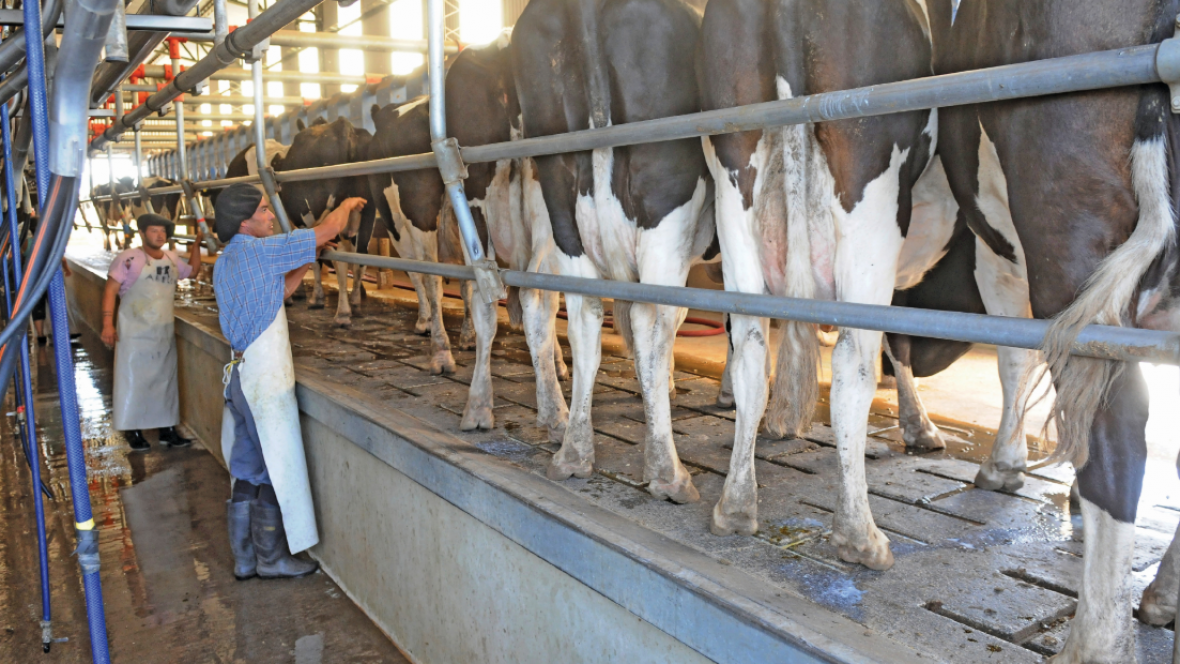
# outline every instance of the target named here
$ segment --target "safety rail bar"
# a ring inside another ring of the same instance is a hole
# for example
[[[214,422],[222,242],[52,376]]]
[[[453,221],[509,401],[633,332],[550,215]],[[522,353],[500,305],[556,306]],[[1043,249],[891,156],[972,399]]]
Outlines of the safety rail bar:
[[[780,319],[959,341],[1039,350],[1052,323],[1048,320],[994,316],[881,305],[873,305],[715,290],[574,277],[510,270],[499,270],[503,283],[510,286],[568,293],[625,301],[684,307],[712,312]],[[1180,364],[1180,333],[1090,324],[1076,337],[1072,353],[1079,356],[1110,360]],[[476,280],[474,267],[337,251],[327,251],[320,259],[439,276],[450,279]]]
[[[1163,82],[1160,72],[1170,67],[1180,69],[1180,49],[1166,47],[1180,42],[1173,38],[1160,43],[1028,62],[818,94],[782,100],[485,145],[459,148],[463,161],[469,164],[674,140],[800,124],[878,116],[903,112]],[[278,183],[438,168],[433,152],[275,173]],[[243,177],[193,182],[202,189],[217,189],[240,183],[258,183],[258,176]],[[179,193],[179,186],[154,189],[158,193]]]

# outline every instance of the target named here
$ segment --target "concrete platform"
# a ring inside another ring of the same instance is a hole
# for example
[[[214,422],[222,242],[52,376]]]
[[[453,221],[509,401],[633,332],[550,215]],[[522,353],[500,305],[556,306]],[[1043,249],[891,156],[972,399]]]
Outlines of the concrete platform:
[[[453,377],[432,377],[422,370],[426,340],[412,334],[413,312],[370,300],[350,331],[333,327],[329,310],[308,312],[304,303],[289,308],[304,431],[324,540],[313,552],[349,595],[415,661],[871,661],[1034,662],[1060,649],[1075,607],[1081,567],[1081,523],[1066,512],[1071,472],[1058,468],[1039,470],[1015,496],[976,490],[970,483],[988,432],[965,427],[953,453],[908,457],[896,441],[896,416],[885,405],[871,416],[867,465],[874,516],[894,543],[896,567],[882,574],[840,562],[827,540],[834,503],[835,454],[825,407],[806,439],[759,443],[760,531],[756,536],[716,538],[708,533],[708,516],[720,493],[732,440],[732,412],[713,407],[717,381],[679,371],[674,409],[676,440],[682,459],[692,467],[702,502],[680,506],[652,499],[641,487],[642,406],[628,361],[605,356],[594,410],[599,471],[593,478],[554,484],[542,472],[554,448],[534,426],[533,389],[523,338],[502,328],[495,347],[496,430],[468,435],[457,432],[474,353],[456,351],[461,370]],[[177,325],[182,375],[182,416],[218,456],[220,366],[228,355],[208,293],[184,292]],[[1135,563],[1137,591],[1149,582],[1180,517],[1180,502],[1153,494],[1141,510]],[[84,311],[108,257],[73,252],[78,268],[70,289]],[[1172,632],[1140,626],[1140,660],[1145,663],[1170,661]]]

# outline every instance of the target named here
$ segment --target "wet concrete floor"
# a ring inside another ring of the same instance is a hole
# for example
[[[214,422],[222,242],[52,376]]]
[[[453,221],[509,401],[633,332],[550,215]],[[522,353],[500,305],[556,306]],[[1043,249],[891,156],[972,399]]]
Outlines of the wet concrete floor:
[[[407,662],[388,639],[323,572],[296,580],[237,582],[232,575],[232,560],[226,538],[225,501],[229,497],[228,475],[211,454],[197,447],[179,451],[154,445],[148,454],[131,453],[121,435],[111,429],[110,414],[112,355],[91,332],[73,352],[94,517],[100,533],[101,574],[112,661],[119,663],[234,663]],[[91,662],[79,567],[70,553],[74,545],[73,520],[51,348],[35,348],[37,434],[44,462],[42,474],[54,497],[46,501],[54,637],[61,639],[47,655],[41,650],[41,598],[30,473],[13,432],[13,417],[4,417],[0,427],[0,656],[0,663]]]
[[[677,505],[650,497],[642,486],[644,413],[630,361],[604,353],[594,400],[593,421],[596,432],[596,474],[587,480],[570,479],[560,485],[582,498],[694,548],[783,591],[801,596],[923,652],[933,660],[953,662],[1038,662],[1060,650],[1069,631],[1081,579],[1083,534],[1079,517],[1068,514],[1068,495],[1072,469],[1046,466],[1032,471],[1023,489],[1011,494],[978,490],[972,483],[979,459],[990,449],[992,431],[970,428],[947,430],[953,442],[946,452],[911,457],[901,446],[895,410],[876,406],[870,418],[865,464],[874,516],[891,541],[897,564],[884,573],[841,562],[828,540],[836,497],[836,457],[825,390],[813,430],[802,440],[759,440],[757,449],[760,531],[754,536],[715,537],[708,532],[710,512],[720,496],[732,444],[734,411],[716,407],[717,380],[678,371],[672,413],[675,442],[703,498],[697,504]],[[541,475],[557,448],[535,424],[535,384],[524,338],[502,324],[493,351],[496,426],[492,431],[464,433],[458,427],[473,369],[474,351],[455,349],[458,372],[446,377],[428,374],[428,339],[411,333],[416,312],[369,299],[349,330],[332,325],[336,296],[330,293],[326,310],[309,311],[304,301],[287,308],[297,372],[310,371],[361,391],[378,407],[400,409],[523,470]],[[1140,508],[1132,584],[1135,601],[1154,575],[1180,518],[1180,504],[1175,491],[1146,494]],[[1171,662],[1172,630],[1138,625],[1140,663]],[[200,302],[183,313],[216,325],[212,307]],[[453,343],[458,339],[459,318],[447,317]]]

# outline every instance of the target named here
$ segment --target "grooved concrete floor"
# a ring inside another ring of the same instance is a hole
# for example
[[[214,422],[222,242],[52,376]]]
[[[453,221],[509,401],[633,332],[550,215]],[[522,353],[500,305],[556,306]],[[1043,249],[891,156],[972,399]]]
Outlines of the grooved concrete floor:
[[[215,459],[202,449],[170,450],[154,444],[149,454],[134,454],[110,425],[111,353],[89,333],[73,352],[95,520],[100,533],[101,575],[113,662],[142,664],[269,663],[311,664],[349,662],[402,664],[408,661],[324,573],[283,581],[234,581],[226,533],[225,502],[229,495],[228,475]],[[71,553],[74,543],[73,520],[51,349],[35,348],[37,435],[45,460],[43,476],[55,499],[46,501],[54,637],[69,639],[53,645],[49,655],[41,653],[41,600],[30,475],[20,447],[13,439],[13,418],[4,416],[0,431],[0,585],[0,663],[78,663],[91,661],[79,569]]]
[[[974,489],[975,460],[989,449],[991,431],[968,427],[956,430],[952,452],[917,456],[904,454],[892,409],[879,406],[871,416],[866,464],[874,516],[893,542],[896,566],[883,574],[842,562],[828,541],[835,502],[836,458],[825,393],[815,427],[805,439],[759,442],[757,472],[760,488],[760,530],[754,537],[715,537],[708,533],[709,515],[721,492],[732,442],[734,411],[716,408],[717,381],[678,371],[672,424],[681,459],[690,466],[703,500],[687,506],[653,499],[642,489],[643,408],[629,360],[604,354],[594,401],[597,472],[591,479],[564,481],[566,489],[734,566],[786,592],[795,593],[930,654],[932,659],[954,662],[1035,662],[1059,650],[1069,629],[1081,575],[1081,522],[1067,513],[1071,470],[1050,466],[1035,471],[1015,496]],[[464,434],[457,429],[472,371],[474,351],[454,349],[459,369],[453,376],[432,376],[425,370],[428,339],[411,333],[415,312],[369,299],[349,331],[333,326],[334,293],[323,311],[309,311],[301,301],[288,308],[296,364],[363,390],[384,407],[401,409],[528,471],[541,474],[556,448],[535,425],[534,379],[523,337],[501,326],[494,349],[495,430]],[[1151,579],[1180,519],[1180,502],[1166,492],[1145,495],[1137,531],[1134,585],[1136,597]],[[1139,625],[1140,658],[1143,663],[1170,662],[1172,631]],[[458,318],[447,318],[453,342],[458,339]],[[212,318],[212,311],[199,305],[192,312]]]

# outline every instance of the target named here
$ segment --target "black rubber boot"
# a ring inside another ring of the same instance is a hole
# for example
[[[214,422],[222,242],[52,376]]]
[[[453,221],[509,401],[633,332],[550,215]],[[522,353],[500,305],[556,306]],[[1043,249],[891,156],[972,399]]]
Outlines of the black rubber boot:
[[[305,576],[314,572],[319,568],[317,563],[302,560],[291,555],[288,547],[279,507],[259,500],[251,501],[251,533],[257,561],[257,575],[262,578],[291,578]]]
[[[231,549],[235,560],[234,569],[234,577],[239,580],[246,580],[256,576],[257,561],[252,539],[251,526],[251,505],[250,501],[235,502],[227,500],[227,514],[228,530]]]
[[[192,441],[181,437],[174,427],[159,429],[159,435],[160,443],[166,447],[185,448],[192,446]]]
[[[146,452],[150,450],[150,444],[144,437],[141,430],[134,430],[126,434],[131,450],[135,452]]]

